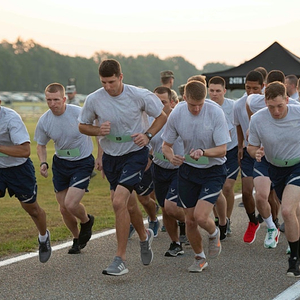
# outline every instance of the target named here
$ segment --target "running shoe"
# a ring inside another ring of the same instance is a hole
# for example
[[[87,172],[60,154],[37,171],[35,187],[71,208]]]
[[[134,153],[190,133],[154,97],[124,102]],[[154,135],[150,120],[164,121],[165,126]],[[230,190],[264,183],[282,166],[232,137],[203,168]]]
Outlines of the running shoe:
[[[165,229],[164,223],[161,227],[161,231],[160,229],[161,232],[166,232],[166,227]]]
[[[102,271],[102,274],[107,275],[116,276],[120,276],[125,274],[129,272],[124,262],[121,257],[117,256],[115,256],[113,261],[109,267]]]
[[[74,238],[73,240],[73,244],[71,248],[69,249],[68,254],[78,254],[80,253],[80,249],[78,241],[78,238]]]
[[[297,259],[298,258],[289,258],[288,263],[289,261],[289,267],[287,271],[287,276],[290,277],[298,277],[296,278],[300,277],[299,262]]]
[[[45,242],[40,242],[39,238],[38,240],[39,244],[39,259],[41,263],[46,263],[49,259],[51,255],[52,249],[51,250],[50,239],[50,234],[49,230],[46,230],[47,234],[47,238]]]
[[[285,231],[285,223],[283,222],[280,226],[280,228],[279,226],[280,231],[284,233]]]
[[[258,213],[257,218],[260,224],[264,222],[264,221],[261,215],[259,214]]]
[[[81,227],[78,239],[78,241],[80,249],[83,249],[86,245],[86,244],[90,239],[92,235],[92,227],[94,223],[94,216],[88,214],[89,220],[88,222],[84,223],[85,224],[80,223],[80,227]]]
[[[153,252],[151,248],[152,240],[153,242],[154,235],[153,231],[149,228],[147,231],[148,238],[147,240],[142,242],[140,240],[141,254],[141,258],[142,262],[144,265],[148,265],[152,262],[153,258]]]
[[[186,235],[180,235],[179,237],[179,241],[181,244],[185,244],[186,246],[191,244],[190,243],[188,240],[188,239]]]
[[[226,219],[226,224],[222,226],[219,224],[218,226],[220,230],[220,240],[222,241],[226,239],[227,235],[228,219],[227,217]]]
[[[227,230],[227,236],[231,236],[232,234],[231,225],[231,221],[228,217]]]
[[[245,243],[249,243],[250,244],[254,242],[256,237],[256,234],[260,226],[259,222],[256,224],[252,222],[249,222],[248,227],[244,235],[244,237],[243,239]]]
[[[286,250],[286,254],[290,254],[291,252],[291,251],[289,244]]]
[[[198,273],[203,271],[208,265],[208,264],[205,259],[206,258],[198,257],[199,256],[195,257],[193,264],[188,268],[188,271],[192,273]]]
[[[169,249],[166,251],[165,256],[170,257],[175,257],[179,255],[183,255],[184,253],[184,252],[181,245],[177,244],[176,242],[172,242],[170,245]]]
[[[135,232],[136,231],[133,225],[130,223],[129,234],[128,239],[132,239],[131,238]]]
[[[211,258],[217,258],[221,252],[221,248],[220,235],[220,231],[218,227],[217,228],[217,233],[214,237],[210,237],[209,239],[208,250],[208,257]]]
[[[153,231],[154,235],[154,237],[157,237],[158,236],[158,232],[160,225],[160,223],[158,219],[155,220],[157,221],[150,221],[149,216],[148,218],[149,228]]]
[[[275,228],[270,229],[269,227],[267,230],[267,233],[264,242],[264,247],[267,248],[276,248],[277,244],[278,244],[278,240],[280,232],[279,229]]]

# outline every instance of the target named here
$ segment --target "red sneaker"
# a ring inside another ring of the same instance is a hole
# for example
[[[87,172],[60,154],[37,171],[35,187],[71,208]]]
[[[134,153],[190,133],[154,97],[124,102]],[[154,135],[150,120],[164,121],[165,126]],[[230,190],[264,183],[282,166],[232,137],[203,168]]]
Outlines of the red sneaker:
[[[245,243],[249,243],[250,244],[254,242],[256,237],[256,233],[260,227],[259,221],[257,224],[256,224],[252,222],[249,222],[248,227],[244,235],[244,237],[243,239]]]

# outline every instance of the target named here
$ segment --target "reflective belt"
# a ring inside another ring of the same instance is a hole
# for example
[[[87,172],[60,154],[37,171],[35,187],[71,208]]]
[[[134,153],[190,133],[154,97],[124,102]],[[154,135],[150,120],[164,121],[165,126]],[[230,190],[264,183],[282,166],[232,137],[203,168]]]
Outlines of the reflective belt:
[[[128,142],[132,141],[132,137],[130,135],[120,136],[114,136],[110,134],[105,136],[108,140],[109,140],[116,143],[121,143]]]
[[[76,148],[72,149],[64,149],[58,150],[56,151],[59,156],[64,157],[76,157],[80,156],[80,152],[79,148]]]
[[[189,156],[191,155],[185,155],[185,161],[191,163],[201,165],[207,165],[209,163],[209,159],[207,157],[203,156],[201,156],[198,160],[194,160],[194,159]]]
[[[0,152],[0,157],[6,157],[9,156],[5,154]]]
[[[295,158],[287,160],[283,160],[274,158],[272,160],[272,164],[279,166],[285,167],[292,166],[293,166],[299,163],[300,162],[300,158]]]
[[[154,152],[154,157],[158,159],[159,160],[167,162],[169,162],[169,160],[167,160],[163,153]]]

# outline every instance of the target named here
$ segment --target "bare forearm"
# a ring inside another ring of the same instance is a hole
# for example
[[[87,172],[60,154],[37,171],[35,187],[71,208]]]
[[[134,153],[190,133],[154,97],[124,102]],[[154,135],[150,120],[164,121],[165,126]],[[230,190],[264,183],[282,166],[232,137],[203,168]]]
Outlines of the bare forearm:
[[[16,145],[8,146],[0,145],[0,152],[9,156],[16,157],[24,157],[26,158],[30,156],[30,143],[28,142],[25,143],[20,145]]]

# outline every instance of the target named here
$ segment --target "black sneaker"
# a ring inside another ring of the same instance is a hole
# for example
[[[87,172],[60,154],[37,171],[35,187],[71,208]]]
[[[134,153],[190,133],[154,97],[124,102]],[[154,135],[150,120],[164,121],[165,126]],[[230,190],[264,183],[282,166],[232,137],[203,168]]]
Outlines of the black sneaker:
[[[41,263],[46,263],[49,259],[51,255],[52,249],[51,250],[50,239],[50,234],[49,230],[46,230],[48,237],[47,235],[47,240],[45,242],[41,243],[38,238],[39,246],[39,259]]]
[[[78,241],[80,249],[83,249],[86,245],[87,243],[90,239],[92,235],[92,227],[94,223],[94,216],[88,214],[89,220],[89,221],[83,224],[81,222],[80,225],[81,227],[78,239]]]
[[[226,225],[220,225],[218,226],[220,230],[220,239],[221,241],[225,239],[226,239],[227,235],[227,229],[228,223],[228,219],[226,219]]]
[[[273,221],[277,229],[280,228],[280,224],[278,218],[277,218]]]
[[[264,222],[264,221],[261,215],[259,214],[258,213],[257,218],[260,224]]]
[[[73,240],[73,244],[71,248],[69,249],[68,254],[78,254],[80,253],[80,249],[78,241],[78,238],[74,238]]]
[[[166,251],[165,256],[170,257],[176,257],[176,256],[184,254],[184,252],[181,245],[179,245],[175,242],[172,242],[170,245],[169,249]]]
[[[289,263],[289,267],[287,271],[287,276],[292,277],[298,277],[296,278],[300,277],[299,262],[297,259],[298,258],[292,258],[290,257],[288,261]]]

